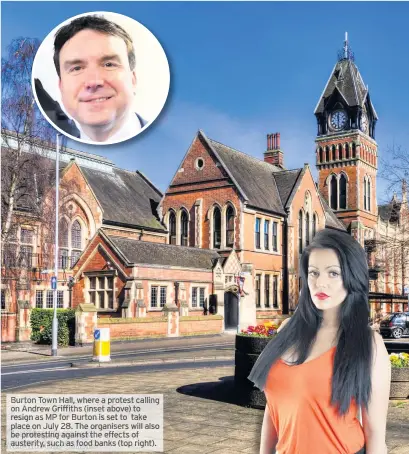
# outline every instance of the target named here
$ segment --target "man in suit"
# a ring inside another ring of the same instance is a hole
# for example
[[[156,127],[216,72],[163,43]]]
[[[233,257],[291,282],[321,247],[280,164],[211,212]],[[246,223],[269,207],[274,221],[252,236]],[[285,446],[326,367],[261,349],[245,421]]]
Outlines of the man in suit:
[[[77,18],[61,28],[56,34],[54,42],[54,62],[59,79],[62,102],[66,111],[74,119],[79,132],[75,135],[86,141],[101,143],[114,143],[129,139],[137,134],[146,123],[133,109],[135,90],[137,80],[135,70],[135,54],[131,37],[122,27],[100,16],[89,15]]]

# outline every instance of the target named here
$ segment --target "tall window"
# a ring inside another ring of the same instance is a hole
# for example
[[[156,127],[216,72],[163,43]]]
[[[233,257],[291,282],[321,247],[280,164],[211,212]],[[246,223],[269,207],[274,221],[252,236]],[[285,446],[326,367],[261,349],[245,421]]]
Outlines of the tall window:
[[[312,237],[313,239],[316,233],[317,223],[317,218],[315,212],[313,215],[312,233]]]
[[[306,246],[308,246],[310,242],[310,217],[308,212],[307,211],[305,218],[305,223],[306,241]]]
[[[213,247],[217,249],[221,248],[221,212],[219,208],[215,206],[213,214]]]
[[[233,209],[230,205],[227,209],[226,214],[226,243],[227,247],[233,247],[234,243],[234,211]]]
[[[261,274],[256,274],[255,281],[255,291],[256,307],[260,307],[261,304],[260,299],[260,288]]]
[[[364,210],[367,210],[367,181],[365,176],[364,181]]]
[[[339,182],[340,190],[340,198],[339,196],[340,209],[346,209],[347,205],[346,204],[347,182],[346,178],[344,174],[341,174]]]
[[[338,153],[339,159],[343,159],[343,149],[341,144],[339,144],[338,147]]]
[[[260,249],[261,245],[260,230],[261,224],[261,220],[260,218],[256,218],[255,231],[255,240],[256,248]]]
[[[303,248],[303,215],[302,211],[299,212],[298,221],[298,232],[299,248],[299,252],[301,255]]]
[[[338,197],[337,184],[337,180],[335,175],[332,175],[330,182],[330,193],[331,191],[330,198],[330,205],[331,209],[337,210],[338,208]]]
[[[326,149],[325,150],[326,162],[329,162],[330,160],[330,150],[328,146],[324,148]]]
[[[265,277],[265,288],[264,286],[265,294],[265,307],[270,307],[270,275],[266,274]]]
[[[97,308],[104,309],[114,309],[114,278],[111,276],[94,276],[89,278],[89,299],[90,303],[94,304]]]
[[[367,181],[367,207],[368,211],[371,211],[371,183],[369,179]]]
[[[3,289],[1,291],[1,310],[5,310],[6,308],[6,291],[7,290]]]
[[[82,235],[82,228],[80,223],[77,219],[72,223],[70,228],[66,219],[62,218],[59,223],[59,268],[64,269],[68,269],[74,266],[81,254],[83,248]]]
[[[176,216],[174,212],[172,210],[169,215],[169,244],[176,245]]]
[[[347,142],[345,145],[345,149],[346,159],[350,159],[350,150],[349,145]]]
[[[50,309],[54,308],[53,307],[54,301],[54,292],[53,290],[49,290],[45,291],[41,290],[40,291],[36,291],[36,308],[44,308],[44,292],[45,294],[45,298],[46,306],[45,308]],[[57,290],[57,308],[63,308],[63,298],[64,292],[61,290]]]
[[[278,277],[279,276],[275,275],[273,277],[273,307],[276,308],[278,307]]]
[[[319,151],[319,162],[322,163],[323,161],[323,150],[320,146]]]
[[[71,267],[74,266],[78,259],[81,254],[82,246],[82,237],[81,226],[78,220],[77,220],[72,224],[71,231],[71,246],[72,250],[71,255]]]
[[[272,227],[272,239],[273,251],[277,252],[278,250],[278,224],[277,222],[273,222]]]
[[[336,160],[336,149],[335,145],[332,145],[332,160]]]
[[[188,246],[188,216],[185,210],[183,210],[181,214],[181,233],[180,244],[183,246]]]
[[[167,290],[167,286],[151,286],[151,288],[150,307],[153,308],[164,307],[166,303]]]
[[[205,288],[203,287],[192,287],[192,302],[191,304],[192,308],[200,307],[202,308],[204,307],[205,293]]]
[[[265,220],[264,225],[264,247],[267,251],[269,249],[269,245],[270,223],[268,220]]]
[[[352,157],[355,158],[356,156],[356,145],[354,142],[352,145]]]
[[[19,260],[20,266],[25,267],[31,268],[34,264],[33,263],[33,240],[34,238],[33,231],[25,228],[21,228],[20,235],[20,251]]]

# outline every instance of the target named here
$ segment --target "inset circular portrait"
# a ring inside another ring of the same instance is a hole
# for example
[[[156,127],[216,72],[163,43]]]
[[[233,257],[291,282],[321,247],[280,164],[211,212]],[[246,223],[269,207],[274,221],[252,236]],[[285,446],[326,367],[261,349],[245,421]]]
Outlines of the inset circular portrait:
[[[34,60],[32,74],[33,92],[39,109],[50,124],[66,136],[78,141],[95,145],[114,144],[130,139],[139,134],[151,125],[163,109],[169,92],[170,78],[169,64],[165,52],[157,39],[145,26],[126,16],[109,12],[92,12],[73,17],[65,21],[49,33],[40,46]]]

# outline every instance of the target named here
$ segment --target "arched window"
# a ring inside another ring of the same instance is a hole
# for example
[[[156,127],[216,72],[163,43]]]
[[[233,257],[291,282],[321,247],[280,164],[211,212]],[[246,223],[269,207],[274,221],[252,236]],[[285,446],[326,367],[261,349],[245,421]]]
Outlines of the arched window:
[[[234,211],[233,209],[230,205],[227,209],[226,214],[226,246],[229,247],[233,247],[234,243]]]
[[[180,244],[183,246],[188,246],[188,215],[186,211],[182,209],[181,217],[181,221],[180,240]]]
[[[213,213],[213,247],[217,249],[221,248],[221,213],[219,208],[215,206]]]
[[[352,145],[352,157],[355,158],[356,156],[356,145],[354,142]]]
[[[340,145],[339,143],[338,148],[339,159],[343,159],[343,149],[341,143]]]
[[[299,254],[301,254],[303,249],[303,214],[301,210],[300,210],[298,218],[298,224],[299,230],[298,228],[299,242]]]
[[[332,160],[334,160],[335,162],[336,158],[336,149],[335,145],[332,145]]]
[[[306,246],[308,246],[310,242],[310,217],[308,212],[307,211],[305,218],[305,223],[306,241]]]
[[[169,244],[177,245],[176,244],[176,216],[174,212],[172,211],[171,210],[169,217]]]
[[[72,225],[71,228],[71,267],[73,267],[81,254],[82,248],[82,232],[81,225],[77,219]]]
[[[316,233],[317,223],[317,217],[315,213],[313,215],[312,232],[312,237],[313,239]]]
[[[330,150],[328,146],[326,148],[325,146],[326,162],[328,162],[330,161]]]
[[[321,146],[319,149],[319,162],[322,163],[323,161],[323,150]]]
[[[350,150],[349,145],[347,142],[345,145],[345,149],[346,159],[350,159]]]
[[[58,237],[59,247],[59,269],[68,269],[70,265],[69,262],[69,232],[68,223],[65,219],[61,219],[59,223],[59,232]]]
[[[330,183],[330,205],[331,209],[337,210],[338,208],[338,201],[337,180],[335,175],[334,174],[331,178]]]
[[[364,210],[367,210],[367,181],[365,176],[364,179]]]
[[[341,175],[339,183],[340,192],[339,203],[340,204],[339,208],[342,209],[346,209],[346,199],[347,185],[347,181],[345,175],[341,174]]]
[[[367,207],[368,211],[371,211],[371,183],[369,179],[367,181]]]

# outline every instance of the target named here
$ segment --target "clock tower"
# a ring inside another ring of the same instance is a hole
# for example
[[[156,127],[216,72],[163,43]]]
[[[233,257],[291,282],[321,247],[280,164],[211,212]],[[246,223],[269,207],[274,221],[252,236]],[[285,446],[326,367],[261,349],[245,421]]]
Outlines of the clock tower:
[[[316,141],[316,164],[319,175],[319,190],[339,219],[343,221],[351,234],[363,244],[365,238],[372,238],[377,221],[376,182],[378,163],[377,144],[375,140],[375,128],[378,118],[370,97],[368,86],[366,86],[354,61],[354,56],[350,48],[346,33],[343,50],[339,52],[338,59],[315,109],[318,128]]]

